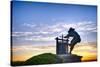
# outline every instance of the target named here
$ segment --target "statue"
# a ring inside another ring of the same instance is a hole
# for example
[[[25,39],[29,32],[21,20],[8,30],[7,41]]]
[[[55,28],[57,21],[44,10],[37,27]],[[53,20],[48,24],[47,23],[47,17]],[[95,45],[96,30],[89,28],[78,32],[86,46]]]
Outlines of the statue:
[[[65,36],[62,35],[61,37],[56,37],[56,49],[57,59],[57,63],[68,62],[81,62],[81,60],[82,56],[74,55],[76,54],[71,54],[72,51],[74,47],[77,43],[81,42],[81,40],[80,35],[76,32],[74,28],[71,28],[68,30],[68,34]],[[69,38],[72,37],[73,38],[69,44]],[[70,48],[70,52],[68,49],[68,45]]]
[[[60,38],[57,37],[56,40],[57,48],[56,49],[56,53],[59,54],[68,54],[69,53],[70,55],[75,45],[81,41],[80,35],[76,32],[74,28],[71,28],[68,30],[68,34],[65,36],[61,35],[63,36]],[[71,37],[73,37],[73,38],[70,43],[69,45],[68,41],[70,40],[67,40]],[[70,47],[70,51],[68,51],[68,45]]]
[[[70,28],[67,35],[63,38],[67,38],[72,37],[74,38],[72,39],[70,44],[67,44],[70,46],[70,50],[69,53],[71,54],[72,51],[74,47],[77,43],[81,42],[81,40],[80,35],[76,32],[74,28]]]
[[[76,32],[74,28],[70,28],[68,31],[68,34],[65,36],[62,35],[59,39],[57,36],[56,41],[56,49],[57,59],[57,63],[68,62],[81,62],[81,60],[82,56],[79,56],[75,54],[71,54],[72,51],[74,47],[77,43],[81,42],[81,40],[80,35]],[[69,38],[72,37],[73,38],[69,44]],[[70,52],[68,49],[68,45],[70,48]]]
[[[82,56],[79,56],[75,54],[71,54],[72,51],[74,47],[77,43],[81,42],[81,40],[80,35],[76,32],[74,28],[70,28],[68,31],[68,34],[65,36],[62,35],[61,37],[56,37],[56,49],[57,59],[57,63],[68,62],[81,62],[81,60]],[[72,37],[73,38],[69,44],[69,38]],[[68,45],[70,48],[70,52],[68,49]]]

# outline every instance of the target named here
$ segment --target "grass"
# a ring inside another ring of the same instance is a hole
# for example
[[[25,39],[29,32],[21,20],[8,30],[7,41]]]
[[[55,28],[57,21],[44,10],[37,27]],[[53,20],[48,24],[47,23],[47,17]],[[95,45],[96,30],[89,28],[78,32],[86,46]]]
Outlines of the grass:
[[[12,67],[13,66],[17,66],[28,65],[34,65],[47,64],[52,64],[56,63],[56,55],[51,53],[45,53],[43,54],[39,54],[41,55],[34,56],[30,58],[24,62],[19,61],[13,62],[11,62]]]

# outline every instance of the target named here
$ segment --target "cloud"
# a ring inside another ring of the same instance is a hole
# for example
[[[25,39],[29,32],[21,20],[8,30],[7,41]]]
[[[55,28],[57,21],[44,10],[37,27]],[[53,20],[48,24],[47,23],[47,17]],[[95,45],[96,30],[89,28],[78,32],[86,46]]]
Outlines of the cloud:
[[[54,38],[56,37],[51,37],[47,36],[49,37],[45,37],[39,36],[41,37],[30,37],[28,39],[28,37],[24,39],[30,41],[30,40],[33,41],[54,41]]]
[[[20,37],[25,36],[32,35],[32,32],[14,32],[13,31],[12,36],[16,37]]]
[[[76,29],[79,31],[87,32],[85,31],[90,32],[98,32],[96,31],[97,29],[97,24],[90,21],[86,22],[87,21],[78,23]]]
[[[67,30],[71,27],[75,28],[76,30],[82,32],[86,31],[91,32],[96,32],[97,28],[97,27],[96,23],[89,21],[81,21],[83,22],[72,23],[66,24],[68,23],[62,23],[62,27],[65,29],[67,29]]]
[[[50,34],[47,32],[14,32],[13,31],[12,36],[20,40],[31,41],[53,41],[55,37],[51,35],[51,36],[49,36]]]
[[[24,23],[23,26],[30,27],[32,28],[36,26],[35,24]]]
[[[34,29],[30,32],[26,31],[28,32],[12,32],[12,36],[15,37],[20,37],[18,38],[26,41],[54,41],[54,38],[58,36],[61,36],[62,34],[66,35],[69,28],[72,27],[76,29],[76,31],[78,31],[80,35],[87,35],[89,33],[97,32],[97,26],[95,22],[87,21],[81,21],[83,22],[72,23],[62,22],[58,22],[51,25],[45,24],[37,24],[39,25],[34,24],[30,24],[24,23],[23,25],[27,27],[31,27],[28,29]],[[33,28],[34,27],[36,28]]]
[[[86,31],[91,32],[96,32],[97,28],[97,24],[95,22],[89,21],[83,21],[81,22],[75,22],[77,23],[73,22],[75,23],[61,22],[57,22],[51,25],[47,24],[42,24],[42,23],[35,25],[37,24],[30,24],[24,23],[25,26],[32,27],[32,28],[34,31],[35,33],[35,31],[40,32],[46,34],[50,33],[54,32],[52,33],[57,32],[61,32],[67,30],[71,27],[75,28],[77,31],[82,31],[82,32]],[[34,27],[36,28],[33,28]]]

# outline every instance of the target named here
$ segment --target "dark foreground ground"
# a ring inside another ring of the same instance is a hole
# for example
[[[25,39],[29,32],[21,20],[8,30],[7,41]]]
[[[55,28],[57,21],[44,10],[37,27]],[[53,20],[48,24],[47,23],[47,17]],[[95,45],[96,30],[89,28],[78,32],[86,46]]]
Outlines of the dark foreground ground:
[[[83,58],[81,56],[73,55],[72,55],[68,58],[67,56],[67,58],[65,56],[64,61],[62,58],[60,58],[54,54],[50,53],[46,53],[42,54],[32,57],[25,61],[21,61],[11,62],[11,66],[19,66],[32,65],[37,65],[50,64],[64,63],[80,62],[81,62],[81,58]],[[68,60],[65,60],[65,57],[66,59]],[[97,60],[92,60],[95,61]],[[88,62],[88,61],[87,60],[87,62]]]

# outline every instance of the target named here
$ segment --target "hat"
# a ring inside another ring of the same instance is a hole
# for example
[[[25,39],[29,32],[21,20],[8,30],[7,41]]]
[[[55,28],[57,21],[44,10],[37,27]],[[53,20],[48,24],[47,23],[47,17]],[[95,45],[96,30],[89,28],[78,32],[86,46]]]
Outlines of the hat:
[[[68,32],[72,31],[76,30],[75,29],[71,27]]]

